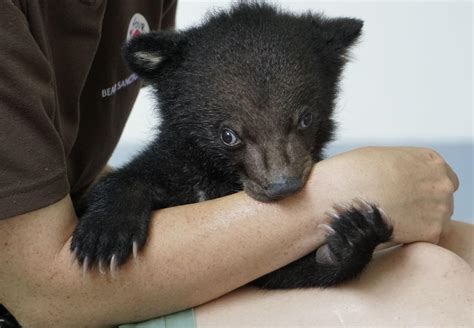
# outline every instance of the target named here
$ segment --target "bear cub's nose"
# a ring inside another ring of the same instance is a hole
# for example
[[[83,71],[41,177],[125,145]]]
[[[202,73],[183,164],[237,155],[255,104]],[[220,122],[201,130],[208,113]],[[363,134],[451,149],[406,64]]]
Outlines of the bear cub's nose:
[[[295,177],[286,177],[278,180],[274,182],[269,184],[265,191],[266,195],[273,200],[280,199],[288,196],[294,193],[299,190],[303,187],[303,182],[301,178]]]

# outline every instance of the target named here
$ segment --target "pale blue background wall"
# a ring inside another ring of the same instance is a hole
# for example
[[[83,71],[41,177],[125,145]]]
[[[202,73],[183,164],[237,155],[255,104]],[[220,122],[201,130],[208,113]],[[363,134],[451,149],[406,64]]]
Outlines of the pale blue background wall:
[[[307,10],[322,11],[330,16],[353,16],[365,20],[363,39],[353,51],[353,59],[346,69],[337,108],[337,120],[341,122],[337,140],[328,151],[332,154],[363,145],[406,145],[429,146],[439,151],[448,161],[459,175],[461,180],[461,188],[456,194],[456,208],[454,217],[473,221],[473,101],[472,97],[473,53],[473,5],[470,1],[404,2],[357,2],[275,1],[283,7],[296,12],[302,12]],[[156,117],[151,110],[153,105],[145,89],[140,95],[116,152],[110,162],[117,165],[125,161],[149,140]],[[228,8],[230,1],[179,1],[177,21],[178,29],[183,29],[198,23],[210,8]]]

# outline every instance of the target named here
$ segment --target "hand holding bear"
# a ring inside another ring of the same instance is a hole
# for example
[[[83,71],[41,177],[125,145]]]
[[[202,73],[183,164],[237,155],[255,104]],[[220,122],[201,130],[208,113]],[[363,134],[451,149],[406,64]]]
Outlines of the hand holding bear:
[[[318,202],[329,203],[345,203],[356,197],[378,204],[386,213],[394,227],[393,241],[400,243],[407,243],[421,241],[437,243],[443,231],[453,212],[453,193],[457,190],[459,183],[457,176],[441,156],[431,149],[407,147],[366,147],[347,152],[317,163],[307,184],[307,188],[312,188],[315,207]]]

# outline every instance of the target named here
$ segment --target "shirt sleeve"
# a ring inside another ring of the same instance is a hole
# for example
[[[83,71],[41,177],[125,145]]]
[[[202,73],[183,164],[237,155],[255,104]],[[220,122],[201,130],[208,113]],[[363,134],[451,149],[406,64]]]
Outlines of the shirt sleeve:
[[[0,71],[0,220],[32,211],[50,205],[63,198],[69,192],[64,151],[58,128],[54,123],[54,117],[57,110],[53,71],[44,50],[39,47],[30,31],[27,19],[21,10],[10,0],[0,0]]]

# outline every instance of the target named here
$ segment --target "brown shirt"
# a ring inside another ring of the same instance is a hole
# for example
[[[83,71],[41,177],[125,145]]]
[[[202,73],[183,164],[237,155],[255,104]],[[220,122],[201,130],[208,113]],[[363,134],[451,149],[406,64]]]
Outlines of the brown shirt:
[[[121,47],[128,36],[150,29],[155,30],[174,26],[176,3],[171,0],[136,0],[132,1],[104,0],[0,0],[0,219],[11,217],[50,205],[70,193],[73,198],[79,197],[94,180],[106,164],[118,141],[141,84],[137,78],[126,66],[121,57]]]

